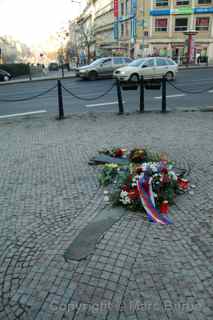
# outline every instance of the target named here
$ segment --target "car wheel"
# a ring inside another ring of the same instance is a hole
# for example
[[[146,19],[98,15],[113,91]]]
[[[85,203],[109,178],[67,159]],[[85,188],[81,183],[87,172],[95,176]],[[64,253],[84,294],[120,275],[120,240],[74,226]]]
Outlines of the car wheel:
[[[174,76],[173,72],[169,72],[171,71],[168,72],[165,74],[167,81],[173,81],[174,80]]]
[[[96,71],[91,71],[89,74],[88,79],[89,77],[89,80],[93,81],[97,79],[97,75],[98,76]]]
[[[139,75],[137,74],[133,74],[131,75],[129,80],[132,82],[139,82]]]
[[[4,81],[9,81],[9,77],[5,75],[4,77]]]

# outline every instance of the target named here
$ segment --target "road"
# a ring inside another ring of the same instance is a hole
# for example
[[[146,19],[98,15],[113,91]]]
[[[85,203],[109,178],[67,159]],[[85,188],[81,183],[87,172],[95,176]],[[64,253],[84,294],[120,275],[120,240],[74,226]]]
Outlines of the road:
[[[167,110],[187,109],[213,106],[213,68],[208,69],[188,70],[180,70],[176,80],[173,84],[181,89],[191,91],[201,91],[206,89],[206,92],[198,94],[192,94],[184,93],[174,88],[167,85]],[[77,95],[85,99],[92,99],[87,101],[77,99],[73,97],[67,92],[63,92],[64,106],[65,114],[69,113],[98,111],[105,112],[118,112],[116,88],[114,88],[105,96],[99,99],[94,99],[108,90],[112,84],[112,79],[100,80],[92,82],[74,78],[63,79],[63,85]],[[40,97],[29,101],[11,102],[0,102],[0,116],[39,111],[54,113],[58,112],[57,87],[55,89]],[[0,87],[0,100],[5,99],[20,99],[33,96],[45,91],[57,84],[55,79],[54,80],[40,81],[2,85]],[[161,90],[145,90],[145,110],[149,111],[154,110],[161,110]],[[128,91],[123,92],[124,106],[126,112],[137,111],[139,103],[139,91]]]

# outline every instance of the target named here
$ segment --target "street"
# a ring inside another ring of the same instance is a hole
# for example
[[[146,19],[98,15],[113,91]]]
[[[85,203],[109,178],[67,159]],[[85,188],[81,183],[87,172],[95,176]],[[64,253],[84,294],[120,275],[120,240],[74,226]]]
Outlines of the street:
[[[73,97],[68,93],[63,91],[64,106],[65,114],[79,112],[79,113],[95,111],[96,112],[100,111],[103,112],[108,111],[113,112],[118,110],[116,88],[114,88],[105,96],[99,99],[94,99],[108,90],[112,84],[113,79],[98,80],[93,82],[74,78],[69,78],[62,81],[64,86],[75,94],[87,100],[80,100]],[[213,68],[208,69],[186,70],[179,70],[176,81],[173,84],[181,89],[188,90],[194,92],[207,89],[205,93],[195,94],[190,94],[177,90],[169,85],[167,85],[167,106],[168,110],[190,109],[199,107],[204,108],[212,106],[213,90]],[[0,116],[29,112],[40,111],[54,113],[58,113],[57,87],[55,89],[41,97],[29,101],[15,102],[0,102]],[[52,87],[56,84],[56,80],[48,80],[46,81],[40,81],[2,85],[0,87],[0,99],[19,99],[36,95],[45,91]],[[145,90],[145,110],[161,110],[161,90]],[[139,90],[137,91],[123,91],[124,108],[126,112],[136,111],[139,106]]]

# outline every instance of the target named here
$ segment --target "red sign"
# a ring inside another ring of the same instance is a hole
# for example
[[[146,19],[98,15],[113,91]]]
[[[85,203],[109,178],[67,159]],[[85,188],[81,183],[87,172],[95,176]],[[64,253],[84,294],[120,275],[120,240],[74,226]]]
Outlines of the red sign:
[[[114,0],[114,17],[118,17],[118,10],[119,12],[118,7],[118,0]]]

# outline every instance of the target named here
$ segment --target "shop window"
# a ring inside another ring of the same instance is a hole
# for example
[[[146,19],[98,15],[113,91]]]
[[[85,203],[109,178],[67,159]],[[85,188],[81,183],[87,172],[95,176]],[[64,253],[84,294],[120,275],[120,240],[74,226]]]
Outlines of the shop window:
[[[212,2],[212,0],[198,0],[198,4],[211,4]]]
[[[189,0],[176,0],[176,5],[189,5]]]
[[[186,31],[188,28],[188,19],[186,18],[176,18],[175,23],[175,31]]]
[[[196,30],[199,31],[208,31],[209,27],[209,18],[207,17],[198,17],[200,18],[196,18]]]
[[[156,6],[168,6],[168,0],[156,0]]]
[[[165,18],[159,18],[155,20],[155,32],[167,32],[167,24],[168,20]]]
[[[125,24],[121,23],[121,37],[125,36],[124,35],[124,25]]]

